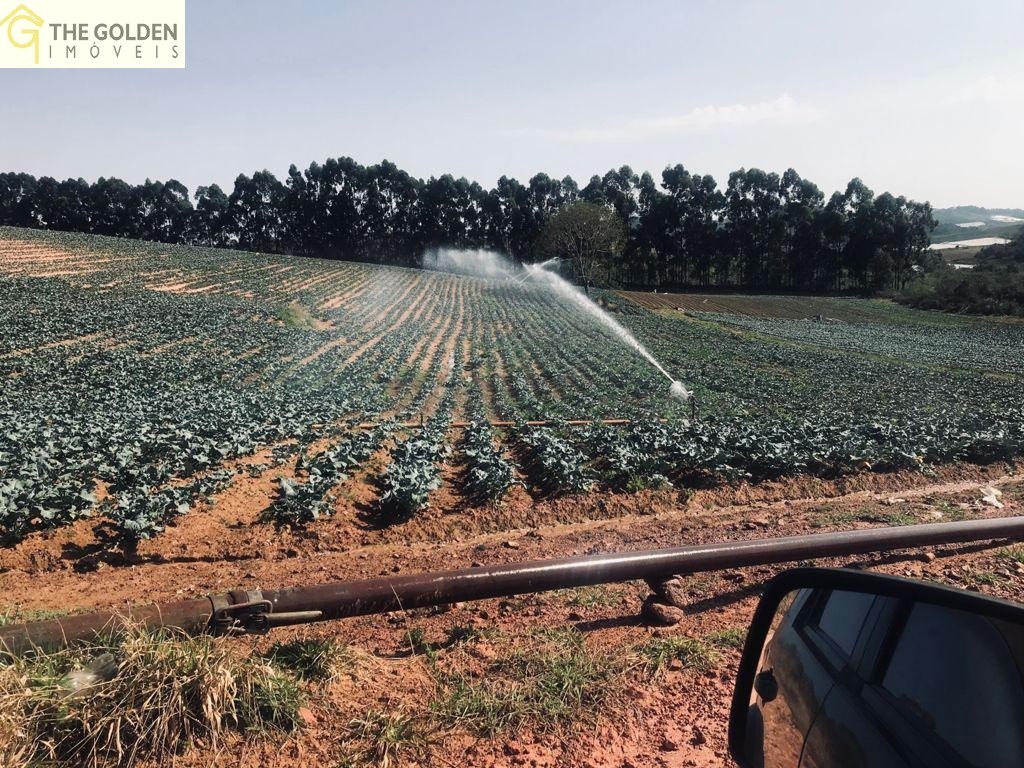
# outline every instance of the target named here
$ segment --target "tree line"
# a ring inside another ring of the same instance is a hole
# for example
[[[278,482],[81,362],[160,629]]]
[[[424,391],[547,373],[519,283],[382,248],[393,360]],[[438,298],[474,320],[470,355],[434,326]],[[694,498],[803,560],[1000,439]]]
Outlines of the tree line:
[[[582,189],[570,176],[559,180],[540,172],[525,184],[503,175],[492,189],[448,174],[421,181],[387,161],[366,167],[346,157],[313,163],[303,172],[292,164],[284,181],[265,170],[237,177],[229,194],[215,184],[198,187],[193,195],[176,179],[132,185],[116,178],[58,180],[21,173],[0,173],[0,224],[135,238],[165,242],[416,266],[430,247],[492,248],[526,263],[540,258],[546,231],[556,214],[577,202],[597,206],[620,217],[625,235],[610,257],[606,279],[623,286],[653,289],[706,287],[766,290],[875,292],[903,288],[916,267],[926,266],[930,233],[935,224],[930,205],[889,194],[876,195],[857,178],[827,199],[817,186],[791,169],[780,175],[753,168],[732,172],[723,190],[711,175],[693,174],[680,165],[664,169],[659,183],[650,173],[636,174],[628,165],[591,178]]]

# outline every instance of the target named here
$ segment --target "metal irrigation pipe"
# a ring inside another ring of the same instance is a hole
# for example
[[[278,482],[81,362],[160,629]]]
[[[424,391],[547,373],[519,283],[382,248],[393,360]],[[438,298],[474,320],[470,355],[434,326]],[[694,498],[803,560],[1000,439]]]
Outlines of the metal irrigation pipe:
[[[508,421],[494,420],[485,422],[494,427],[537,426],[559,426],[563,425],[570,426],[585,426],[594,424],[613,425],[628,425],[634,423],[634,419],[622,418],[604,418],[600,419],[578,419],[554,421],[548,420],[518,421]],[[408,421],[397,424],[399,428],[408,429],[423,427],[422,421]],[[471,422],[467,421],[455,421],[448,426],[454,429],[462,429],[468,427]],[[369,430],[377,427],[377,423],[369,422],[365,422],[355,425],[357,429]],[[667,423],[668,419],[660,418],[655,420],[662,423]]]
[[[240,590],[161,605],[133,607],[122,613],[100,612],[0,628],[0,647],[15,655],[33,647],[52,648],[98,636],[126,618],[149,627],[176,627],[192,634],[209,631],[232,634],[263,633],[274,627],[545,591],[556,589],[637,580],[658,581],[674,575],[933,545],[999,539],[1024,539],[1024,516],[759,539],[506,564],[391,577],[264,590]]]

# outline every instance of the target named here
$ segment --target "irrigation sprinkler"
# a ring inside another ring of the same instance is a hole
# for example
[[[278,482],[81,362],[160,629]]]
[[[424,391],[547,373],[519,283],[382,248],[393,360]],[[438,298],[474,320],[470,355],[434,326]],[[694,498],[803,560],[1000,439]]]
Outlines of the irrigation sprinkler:
[[[559,559],[504,564],[427,573],[265,590],[236,590],[207,597],[157,605],[132,607],[122,613],[104,612],[9,626],[0,630],[0,647],[15,655],[34,648],[54,648],[101,636],[126,618],[148,627],[176,627],[190,633],[261,634],[277,627],[395,611],[608,583],[643,580],[653,584],[677,575],[828,557],[840,557],[888,550],[989,540],[1024,540],[1024,516],[736,541]]]

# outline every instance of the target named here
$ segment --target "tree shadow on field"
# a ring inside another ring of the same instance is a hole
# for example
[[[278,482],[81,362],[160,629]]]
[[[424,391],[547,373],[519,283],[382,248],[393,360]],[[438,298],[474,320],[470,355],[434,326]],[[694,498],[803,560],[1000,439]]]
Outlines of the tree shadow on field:
[[[354,505],[359,528],[364,531],[380,531],[409,521],[412,516],[384,507],[377,502],[371,503],[358,503]]]
[[[83,545],[68,542],[63,545],[61,551],[61,559],[70,562],[76,572],[88,572],[97,570],[102,564],[112,567],[125,567],[139,565],[197,563],[237,562],[260,559],[260,554],[242,554],[220,553],[205,555],[186,555],[168,556],[161,553],[140,554],[136,552],[126,551],[108,540],[103,539],[99,541]]]

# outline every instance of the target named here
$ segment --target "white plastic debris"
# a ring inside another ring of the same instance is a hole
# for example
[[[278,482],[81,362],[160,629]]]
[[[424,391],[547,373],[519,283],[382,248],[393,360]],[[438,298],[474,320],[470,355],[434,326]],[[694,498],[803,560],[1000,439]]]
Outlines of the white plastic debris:
[[[76,696],[99,684],[112,680],[117,673],[118,666],[115,657],[109,653],[104,653],[93,660],[84,668],[73,670],[66,674],[61,681],[61,685],[67,692],[67,696]]]
[[[982,501],[987,504],[996,508],[1000,509],[1004,506],[1000,499],[1002,492],[998,489],[990,485],[981,489],[982,497]]]

